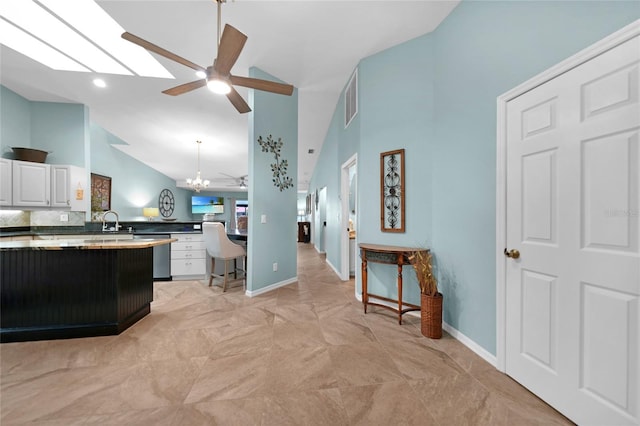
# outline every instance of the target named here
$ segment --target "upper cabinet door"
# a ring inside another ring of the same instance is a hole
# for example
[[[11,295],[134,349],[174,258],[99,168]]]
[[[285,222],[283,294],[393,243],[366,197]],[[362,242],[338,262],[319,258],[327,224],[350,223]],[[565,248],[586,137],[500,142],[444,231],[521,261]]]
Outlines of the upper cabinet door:
[[[50,165],[38,163],[19,161],[13,161],[12,169],[13,183],[13,192],[12,197],[14,206],[35,207],[50,207],[50,202],[51,174]]]
[[[8,206],[12,205],[12,160],[0,158],[0,206]]]
[[[51,207],[69,208],[71,204],[70,166],[60,165],[51,165]]]

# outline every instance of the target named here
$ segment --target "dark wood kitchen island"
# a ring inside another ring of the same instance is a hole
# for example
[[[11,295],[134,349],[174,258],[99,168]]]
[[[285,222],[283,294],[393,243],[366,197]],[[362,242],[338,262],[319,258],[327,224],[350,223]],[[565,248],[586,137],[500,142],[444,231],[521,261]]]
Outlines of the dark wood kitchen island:
[[[153,246],[171,243],[175,239],[147,239],[97,240],[41,240],[0,242],[0,342],[59,339],[119,334],[149,313],[153,294]]]

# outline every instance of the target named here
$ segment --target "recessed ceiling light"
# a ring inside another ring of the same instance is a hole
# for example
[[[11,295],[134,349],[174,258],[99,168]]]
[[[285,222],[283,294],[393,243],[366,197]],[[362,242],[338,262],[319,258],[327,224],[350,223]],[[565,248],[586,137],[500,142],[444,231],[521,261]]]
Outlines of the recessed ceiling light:
[[[141,76],[175,79],[173,75],[167,70],[146,50],[121,38],[121,34],[126,31],[120,25],[97,4],[92,0],[73,1],[65,0],[37,0],[42,4],[77,30],[137,74]]]
[[[90,72],[90,70],[22,30],[7,22],[0,18],[0,44],[4,45],[22,54],[55,70],[65,71]]]
[[[107,87],[106,86],[106,82],[103,79],[97,78],[93,80],[93,84],[98,87],[103,88]]]
[[[0,15],[10,22],[49,44],[89,68],[97,72],[127,75],[133,75],[130,71],[58,19],[30,0],[1,0],[0,5]],[[22,53],[22,49],[18,49]]]
[[[195,73],[197,77],[202,79],[206,78],[206,73],[203,71],[196,71],[196,73]]]

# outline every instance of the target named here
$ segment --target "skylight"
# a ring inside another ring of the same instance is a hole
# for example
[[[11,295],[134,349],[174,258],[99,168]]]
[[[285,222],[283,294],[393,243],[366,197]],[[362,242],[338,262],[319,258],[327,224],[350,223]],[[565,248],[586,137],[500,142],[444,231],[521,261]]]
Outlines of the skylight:
[[[125,31],[117,22],[92,0],[39,0],[35,2],[31,0],[1,0],[0,5],[0,16],[15,25],[11,31],[24,34],[17,39],[11,38],[5,33],[0,36],[1,43],[25,55],[54,69],[79,71],[79,69],[70,69],[69,64],[62,65],[52,61],[50,51],[48,57],[42,55],[43,51],[42,46],[50,45],[49,51],[56,49],[63,53],[56,56],[64,58],[64,54],[93,71],[107,74],[133,75],[132,71],[141,76],[168,78],[174,78],[159,62],[144,49],[127,42],[119,36]],[[40,49],[33,49],[34,44],[40,45]],[[25,45],[20,40],[29,40]],[[30,34],[25,34],[15,26]]]
[[[71,59],[20,29],[0,18],[0,43],[29,57],[55,70],[85,72],[90,72],[90,70]]]
[[[126,31],[117,22],[92,0],[79,1],[61,0],[37,0],[43,5],[61,18],[81,33],[137,74],[145,77],[174,78],[149,52],[142,48],[121,38],[121,34]]]

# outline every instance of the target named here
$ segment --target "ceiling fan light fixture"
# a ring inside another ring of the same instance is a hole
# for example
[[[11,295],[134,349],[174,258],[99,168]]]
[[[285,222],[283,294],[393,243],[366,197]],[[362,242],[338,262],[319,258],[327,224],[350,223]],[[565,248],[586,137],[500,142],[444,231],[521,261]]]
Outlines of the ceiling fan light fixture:
[[[195,73],[198,78],[205,79],[207,76],[206,72],[199,70],[200,71],[196,71],[196,73]]]
[[[231,92],[231,87],[228,82],[217,78],[212,78],[207,83],[207,87],[213,92],[219,94],[223,94],[225,95]]]

